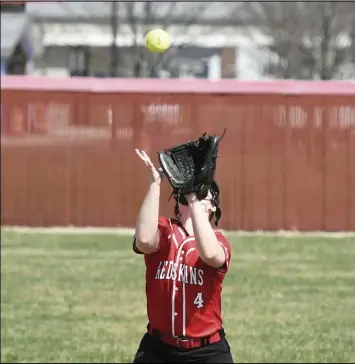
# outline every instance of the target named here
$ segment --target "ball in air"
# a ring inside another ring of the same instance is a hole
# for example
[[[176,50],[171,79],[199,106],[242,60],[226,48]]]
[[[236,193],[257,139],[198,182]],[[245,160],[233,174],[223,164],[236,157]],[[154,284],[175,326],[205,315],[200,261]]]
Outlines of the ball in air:
[[[162,29],[153,29],[146,34],[145,38],[146,48],[151,52],[156,53],[160,53],[164,52],[169,48],[170,44],[170,37],[169,33]]]

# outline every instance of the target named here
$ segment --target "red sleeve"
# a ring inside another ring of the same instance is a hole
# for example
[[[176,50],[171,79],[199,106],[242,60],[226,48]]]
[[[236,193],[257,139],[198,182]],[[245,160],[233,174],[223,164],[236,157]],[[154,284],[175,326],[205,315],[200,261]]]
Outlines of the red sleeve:
[[[158,251],[168,242],[169,228],[169,219],[165,217],[159,217],[157,230],[160,236],[158,249],[153,253],[150,254],[152,254],[156,253]],[[143,254],[136,246],[136,239],[134,235],[133,246],[133,251],[137,254]]]
[[[221,271],[225,273],[228,271],[230,265],[231,257],[231,246],[230,244],[224,235],[220,232],[216,232],[216,236],[219,243],[222,247],[224,249],[226,261],[225,260],[225,264],[221,269]]]

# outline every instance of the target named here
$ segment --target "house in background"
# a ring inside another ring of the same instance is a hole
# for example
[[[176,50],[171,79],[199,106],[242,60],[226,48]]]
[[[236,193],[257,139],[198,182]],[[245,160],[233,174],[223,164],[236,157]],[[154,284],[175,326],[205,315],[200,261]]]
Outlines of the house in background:
[[[81,76],[109,77],[113,38],[112,33],[112,4],[108,2],[66,2],[45,4],[31,3],[27,5],[27,12],[32,20],[38,52],[35,52],[33,74],[46,75],[56,77]],[[171,31],[175,40],[182,45],[174,50],[170,50],[172,56],[168,67],[163,66],[158,72],[157,77],[201,77],[214,79],[223,78],[246,78],[258,79],[262,77],[262,66],[256,62],[261,57],[255,57],[255,47],[247,38],[239,34],[234,19],[229,16],[233,3],[212,3],[202,17],[197,17],[193,25],[186,26],[186,6],[197,6],[198,3],[178,3],[169,21]],[[132,28],[126,6],[121,3],[117,15],[118,30],[115,39],[118,62],[117,74],[122,77],[134,77],[134,67],[131,61],[136,59],[137,52],[145,52],[143,35],[148,26],[142,12],[143,3],[137,3],[137,37],[133,36]],[[172,4],[163,1],[159,6],[162,12],[159,24],[165,24],[164,8]],[[148,59],[154,56],[147,54]],[[160,25],[151,25],[152,28]]]

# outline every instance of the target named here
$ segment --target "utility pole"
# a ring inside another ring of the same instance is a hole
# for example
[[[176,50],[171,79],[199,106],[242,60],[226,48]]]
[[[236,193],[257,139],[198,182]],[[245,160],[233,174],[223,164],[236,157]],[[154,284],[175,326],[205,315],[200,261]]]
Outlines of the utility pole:
[[[117,77],[118,65],[119,61],[118,56],[118,48],[116,44],[116,38],[118,31],[118,2],[116,1],[112,1],[111,3],[110,1],[111,9],[111,17],[110,22],[111,28],[112,40],[110,56],[110,73],[111,77]]]

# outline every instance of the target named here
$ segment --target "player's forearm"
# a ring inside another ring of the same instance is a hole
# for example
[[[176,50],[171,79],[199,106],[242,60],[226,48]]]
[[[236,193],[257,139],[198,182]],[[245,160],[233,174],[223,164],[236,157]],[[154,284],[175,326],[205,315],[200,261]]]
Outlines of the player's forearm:
[[[214,267],[221,267],[225,262],[225,255],[223,249],[219,244],[213,229],[206,215],[205,208],[202,204],[197,202],[190,205],[191,209],[191,216],[193,225],[194,233],[197,245],[201,258],[205,263],[210,265]]]
[[[152,182],[149,187],[148,191],[144,199],[139,212],[136,223],[136,230],[135,234],[136,238],[140,243],[147,244],[152,244],[154,243],[157,232],[159,213],[160,186],[160,184],[156,182]]]

